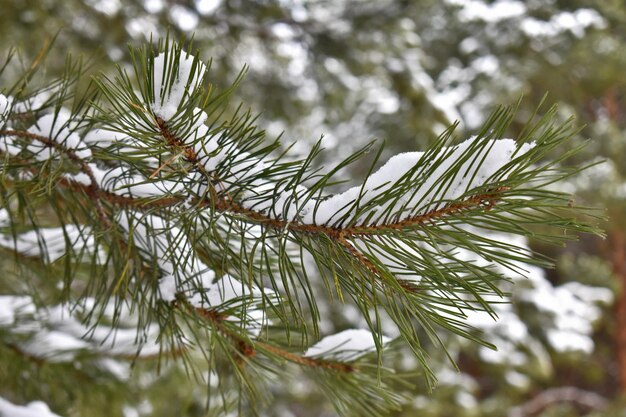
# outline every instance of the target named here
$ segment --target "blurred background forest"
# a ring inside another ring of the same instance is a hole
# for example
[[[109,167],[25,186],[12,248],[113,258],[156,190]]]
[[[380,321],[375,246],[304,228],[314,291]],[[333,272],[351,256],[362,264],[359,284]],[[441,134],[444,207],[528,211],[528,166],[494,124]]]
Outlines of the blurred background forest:
[[[283,133],[284,143],[297,141],[295,149],[306,149],[322,135],[329,159],[345,155],[375,138],[387,141],[385,160],[393,153],[421,149],[457,120],[459,141],[473,133],[498,104],[513,104],[523,97],[509,136],[515,137],[547,93],[547,104],[558,103],[560,118],[575,116],[581,129],[571,146],[589,141],[574,162],[584,164],[602,161],[568,183],[557,185],[575,194],[576,204],[600,206],[607,211],[606,239],[586,236],[564,248],[545,247],[541,242],[528,242],[531,248],[557,260],[555,270],[530,269],[531,279],[515,282],[511,304],[499,308],[499,322],[475,322],[500,349],[496,353],[451,336],[446,342],[461,371],[457,373],[441,352],[434,349],[430,358],[439,378],[439,387],[429,395],[418,373],[409,391],[412,398],[400,416],[539,416],[546,417],[626,415],[626,49],[626,3],[619,0],[165,0],[0,0],[0,52],[16,46],[26,64],[58,33],[45,69],[50,78],[63,72],[66,54],[84,55],[92,65],[88,71],[110,72],[130,62],[126,44],[136,45],[169,33],[172,38],[192,37],[204,60],[212,59],[211,80],[218,87],[228,87],[245,65],[248,71],[231,104],[235,108],[240,101],[260,115],[258,122],[270,138]],[[123,378],[96,376],[78,386],[70,376],[72,364],[52,364],[29,371],[20,386],[0,382],[0,395],[21,404],[42,398],[54,409],[72,409],[79,416],[117,415],[134,416],[204,416],[203,389],[188,382],[183,369],[169,369],[156,376],[154,363],[137,363],[133,377]],[[261,413],[268,416],[334,416],[332,408],[302,381],[277,386],[277,399]],[[320,325],[325,332],[353,326],[354,312],[337,305],[326,305],[338,320]],[[0,380],[9,360],[16,366],[30,367],[4,348],[0,352]],[[408,373],[417,368],[412,360],[399,360],[398,367]],[[51,383],[66,391],[66,395],[52,395]]]

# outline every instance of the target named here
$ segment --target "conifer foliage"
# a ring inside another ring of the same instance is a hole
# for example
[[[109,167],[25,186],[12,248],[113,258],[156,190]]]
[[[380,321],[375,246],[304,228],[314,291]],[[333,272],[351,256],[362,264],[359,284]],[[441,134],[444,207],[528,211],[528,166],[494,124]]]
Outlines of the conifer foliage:
[[[69,60],[64,78],[36,86],[39,58],[14,86],[0,86],[1,225],[0,244],[11,256],[2,262],[8,275],[0,311],[0,337],[6,352],[35,363],[63,364],[82,372],[106,372],[119,379],[129,378],[119,367],[148,360],[165,367],[180,366],[207,386],[206,401],[213,410],[256,409],[270,399],[275,376],[289,376],[299,369],[315,381],[342,415],[383,415],[401,405],[407,388],[398,374],[384,366],[385,352],[408,348],[420,362],[425,380],[434,385],[424,345],[438,342],[446,330],[488,345],[464,320],[476,310],[495,315],[490,304],[505,297],[499,286],[505,272],[525,275],[525,264],[549,264],[526,248],[492,237],[495,232],[530,236],[559,244],[593,228],[576,220],[582,209],[573,207],[569,196],[553,190],[550,185],[577,171],[560,163],[572,153],[562,143],[576,132],[571,122],[555,124],[552,111],[539,121],[530,121],[523,135],[514,139],[502,139],[515,109],[499,108],[474,137],[458,142],[452,126],[426,151],[398,154],[380,165],[381,148],[372,143],[331,167],[320,167],[321,140],[305,155],[296,155],[277,141],[268,141],[256,127],[254,117],[243,109],[228,115],[225,104],[241,76],[228,91],[216,93],[210,83],[209,65],[187,51],[191,46],[164,40],[154,47],[133,50],[133,67],[95,77],[85,89],[80,63]],[[357,306],[367,327],[323,335],[318,323],[329,318],[318,307],[319,297]],[[341,187],[346,166],[370,159],[368,175],[352,188]],[[15,64],[9,56],[5,69]]]

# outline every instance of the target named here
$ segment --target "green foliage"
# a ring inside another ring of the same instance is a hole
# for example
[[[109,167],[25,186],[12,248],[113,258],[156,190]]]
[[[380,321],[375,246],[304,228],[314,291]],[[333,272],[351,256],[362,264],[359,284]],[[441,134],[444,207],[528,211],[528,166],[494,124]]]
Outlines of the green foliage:
[[[111,360],[157,361],[166,374],[183,365],[191,379],[203,381],[208,389],[202,396],[212,409],[250,411],[270,401],[275,376],[294,373],[298,367],[315,382],[341,415],[382,415],[401,406],[408,379],[383,366],[384,333],[397,327],[400,345],[407,346],[421,365],[428,389],[435,383],[425,344],[434,343],[446,350],[443,335],[450,332],[491,347],[465,320],[469,311],[496,315],[490,304],[503,295],[503,269],[524,274],[522,263],[546,266],[550,263],[522,247],[493,238],[492,233],[510,233],[560,244],[582,232],[598,232],[579,218],[585,209],[572,207],[569,196],[548,186],[579,172],[562,164],[575,150],[555,159],[546,158],[577,132],[571,121],[555,123],[555,108],[539,119],[528,123],[506,161],[485,175],[514,116],[515,108],[500,108],[485,122],[475,138],[455,146],[453,125],[408,167],[397,166],[404,174],[386,179],[375,172],[381,147],[355,197],[330,196],[342,178],[336,173],[361,160],[373,146],[369,144],[328,169],[320,168],[323,140],[303,156],[283,149],[279,141],[266,142],[253,117],[242,109],[228,116],[226,105],[233,88],[216,95],[199,59],[168,40],[131,52],[132,69],[120,66],[115,76],[97,75],[90,87],[77,93],[76,85],[83,77],[80,63],[67,60],[66,73],[58,81],[39,87],[32,82],[41,63],[38,59],[14,86],[4,87],[13,104],[3,117],[0,135],[4,140],[1,196],[9,223],[3,229],[18,243],[22,231],[33,231],[42,260],[27,259],[35,253],[22,250],[16,242],[8,268],[14,277],[3,291],[9,294],[31,294],[40,306],[66,304],[86,326],[86,341],[94,337],[111,350],[82,347],[73,361],[49,365],[21,343],[6,342],[15,336],[10,330],[2,339],[16,354],[42,362],[44,367],[67,367],[78,372],[101,356]],[[377,355],[356,355],[352,360],[310,356],[301,353],[321,336],[319,298],[336,298],[341,303],[355,305],[373,336]],[[65,254],[53,260],[45,228],[60,227]],[[135,328],[135,344],[118,354],[114,342],[116,332]],[[98,339],[101,325],[109,326],[110,338]],[[85,398],[86,410],[103,400]],[[144,353],[158,341],[158,353]],[[12,378],[22,366],[6,371]],[[319,293],[318,276],[327,292]],[[39,394],[49,399],[56,398],[53,392]],[[79,408],[83,399],[69,400]],[[78,227],[78,238],[69,229]]]

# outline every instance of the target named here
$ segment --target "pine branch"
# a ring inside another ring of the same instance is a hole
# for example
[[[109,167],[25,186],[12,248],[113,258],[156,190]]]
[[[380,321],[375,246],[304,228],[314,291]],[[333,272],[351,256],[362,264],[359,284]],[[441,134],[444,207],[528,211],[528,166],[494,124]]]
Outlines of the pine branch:
[[[458,202],[450,202],[441,208],[437,208],[422,214],[386,224],[367,226],[333,227],[322,225],[306,224],[296,221],[286,221],[272,218],[264,213],[242,207],[225,196],[219,196],[210,184],[212,199],[205,198],[191,204],[203,207],[211,207],[219,212],[237,215],[255,223],[259,223],[280,232],[286,230],[295,233],[321,234],[333,239],[373,274],[380,277],[381,273],[371,261],[348,242],[347,238],[369,235],[374,235],[391,231],[407,229],[411,230],[431,222],[435,222],[447,216],[451,216],[463,211],[478,208],[489,211],[497,201],[499,193],[506,191],[508,187],[501,187],[494,192],[477,195]],[[72,151],[48,138],[23,131],[0,131],[0,135],[14,136],[37,140],[66,154],[72,161],[76,162],[92,182],[89,186],[69,181],[70,186],[75,190],[80,189],[94,201],[101,221],[105,227],[111,226],[101,205],[100,198],[118,206],[138,208],[145,211],[183,203],[185,199],[172,197],[156,200],[144,201],[105,192],[100,189],[89,165]],[[163,119],[156,117],[156,123],[160,132],[170,147],[181,149],[186,159],[196,167],[206,177],[210,176],[199,163],[199,158],[191,147],[184,145],[184,141],[172,134]],[[416,290],[411,283],[399,279],[400,287],[410,292]]]
[[[85,188],[85,194],[89,196],[96,208],[99,218],[103,225],[107,228],[111,226],[98,197],[101,191],[93,172],[87,162],[78,156],[73,150],[69,149],[48,137],[32,133],[27,131],[5,130],[0,130],[0,136],[11,136],[34,140],[61,152],[80,167],[80,170],[88,177],[91,182],[89,186]]]
[[[182,297],[172,303],[175,309],[184,306],[186,309],[194,312],[218,331],[231,340],[235,348],[245,357],[252,357],[256,356],[258,350],[260,350],[295,364],[312,368],[318,368],[348,373],[356,371],[358,368],[346,363],[336,362],[318,359],[310,358],[295,354],[279,347],[265,342],[246,340],[239,334],[234,332],[225,325],[228,316],[220,311],[196,307],[191,304]]]
[[[554,109],[518,140],[502,139],[515,111],[506,107],[495,111],[478,135],[455,145],[451,127],[427,151],[399,154],[375,170],[382,147],[361,184],[334,194],[339,171],[362,159],[371,146],[359,150],[326,171],[316,166],[322,145],[318,142],[301,160],[291,156],[278,141],[266,143],[251,114],[239,110],[227,121],[222,120],[227,92],[217,96],[206,86],[208,66],[167,40],[155,50],[133,51],[133,75],[121,69],[115,78],[97,77],[93,84],[98,93],[91,102],[64,91],[46,105],[35,109],[25,97],[0,95],[0,152],[3,158],[1,191],[13,243],[23,237],[15,228],[34,228],[41,257],[46,255],[51,234],[40,233],[39,212],[51,210],[68,247],[73,243],[67,228],[77,226],[84,248],[63,256],[65,297],[83,299],[92,295],[95,305],[86,320],[97,323],[111,303],[121,316],[121,304],[127,301],[138,316],[138,330],[157,324],[162,353],[188,361],[198,350],[213,370],[216,351],[252,400],[261,398],[255,373],[278,374],[277,365],[287,362],[312,372],[343,414],[375,415],[397,406],[401,398],[375,379],[382,373],[382,350],[388,342],[382,330],[392,325],[423,367],[426,380],[433,385],[435,378],[428,362],[423,335],[444,348],[441,328],[490,347],[466,322],[467,315],[480,310],[494,316],[491,301],[504,295],[499,282],[508,278],[502,270],[524,274],[524,264],[547,265],[524,247],[503,242],[489,235],[494,232],[536,236],[558,244],[574,236],[569,232],[595,232],[594,228],[574,217],[581,209],[572,206],[567,195],[546,188],[551,184],[574,173],[559,164],[570,154],[551,160],[546,157],[576,131],[570,122],[553,124]],[[309,327],[318,339],[318,285],[357,307],[370,330],[335,334],[346,346],[358,346],[356,355],[340,361],[324,346],[330,343],[326,337],[301,355],[281,346],[292,346],[291,333],[299,327],[302,348],[306,347]],[[379,366],[371,369],[359,359],[375,349]],[[71,96],[79,102],[71,112],[64,107]],[[316,281],[307,266],[312,261],[322,282]],[[269,338],[284,330],[287,344]],[[34,189],[46,198],[30,201]],[[70,285],[78,281],[85,289],[79,293]],[[77,77],[75,73],[57,86],[65,86]],[[87,276],[77,275],[78,268],[89,268]],[[350,397],[359,404],[353,409],[347,407]],[[318,357],[309,353],[316,347],[324,353]],[[29,253],[15,242],[15,252]]]

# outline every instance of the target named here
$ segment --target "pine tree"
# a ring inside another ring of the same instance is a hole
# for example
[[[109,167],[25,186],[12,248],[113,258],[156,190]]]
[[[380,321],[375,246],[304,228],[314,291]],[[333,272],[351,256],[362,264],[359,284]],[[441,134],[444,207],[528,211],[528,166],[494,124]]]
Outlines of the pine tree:
[[[554,123],[554,109],[538,120],[531,120],[519,138],[503,139],[516,109],[499,108],[472,138],[458,142],[452,125],[426,151],[397,154],[377,169],[384,147],[371,143],[327,169],[318,164],[324,141],[318,141],[306,155],[297,155],[277,140],[268,141],[255,126],[255,117],[242,106],[230,115],[225,104],[244,74],[226,92],[213,91],[208,65],[185,51],[192,46],[166,40],[132,52],[132,67],[119,69],[116,75],[99,74],[85,87],[82,63],[68,59],[64,76],[54,82],[38,78],[45,50],[13,86],[5,86],[0,97],[0,150],[2,158],[2,247],[6,248],[0,322],[2,384],[0,410],[36,411],[43,415],[48,406],[36,402],[24,407],[13,405],[41,399],[60,415],[98,415],[94,408],[106,406],[106,416],[138,404],[134,388],[112,402],[106,391],[81,393],[78,384],[128,380],[139,374],[167,373],[192,387],[197,380],[204,389],[189,399],[154,410],[154,415],[168,415],[165,408],[189,404],[188,415],[234,411],[253,413],[270,400],[279,385],[274,378],[305,374],[343,415],[383,415],[400,407],[411,388],[404,377],[383,365],[388,356],[407,347],[422,366],[422,377],[430,388],[436,383],[424,346],[433,342],[445,350],[443,335],[451,332],[494,349],[465,319],[476,311],[495,316],[493,304],[505,300],[505,270],[524,276],[526,265],[546,266],[550,263],[521,245],[493,237],[503,233],[561,243],[576,238],[576,233],[597,231],[579,216],[590,213],[574,206],[569,196],[550,186],[580,170],[562,164],[573,152],[563,143],[577,131],[572,121]],[[318,325],[325,318],[316,301],[321,297],[357,308],[366,326],[325,336]],[[370,168],[360,185],[344,189],[342,170],[370,157]],[[28,378],[39,382],[24,392],[17,387]],[[155,397],[160,394],[158,383],[143,382]],[[16,66],[10,54],[2,71]],[[134,365],[134,375],[125,366]]]

